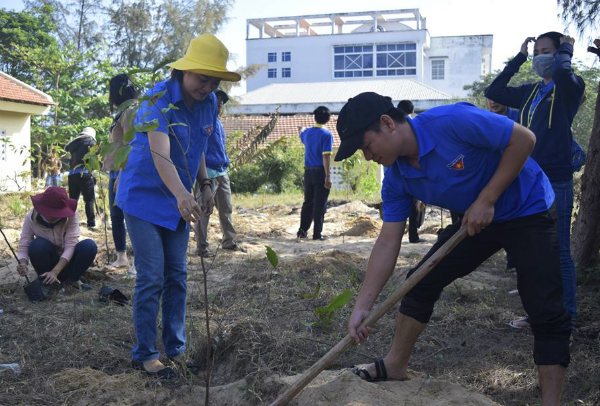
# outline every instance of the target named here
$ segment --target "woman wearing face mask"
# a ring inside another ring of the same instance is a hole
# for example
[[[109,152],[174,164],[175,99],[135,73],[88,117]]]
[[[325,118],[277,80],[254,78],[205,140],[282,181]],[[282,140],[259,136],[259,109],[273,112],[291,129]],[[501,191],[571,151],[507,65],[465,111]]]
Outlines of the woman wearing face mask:
[[[19,262],[17,269],[21,276],[27,275],[29,260],[44,284],[51,284],[57,282],[67,284],[82,290],[91,290],[92,286],[82,283],[80,279],[94,261],[97,251],[97,247],[94,241],[90,239],[79,241],[80,233],[78,216],[76,211],[77,205],[77,200],[68,198],[66,190],[60,187],[50,186],[45,192],[31,197],[34,208],[26,214],[17,255]]]
[[[520,110],[519,123],[533,131],[536,136],[536,145],[531,157],[539,164],[551,182],[555,196],[560,263],[562,274],[565,309],[571,313],[572,319],[576,317],[576,275],[570,251],[570,233],[573,204],[573,166],[571,150],[573,141],[571,129],[572,123],[584,96],[585,84],[582,78],[573,72],[572,61],[574,39],[556,32],[548,32],[536,38],[528,37],[521,46],[521,50],[514,59],[510,61],[504,69],[485,91],[485,96],[494,101]],[[508,86],[509,81],[527,59],[529,42],[534,42],[533,71],[541,77],[541,81],[514,87]],[[528,326],[527,318],[511,321],[511,326],[519,328]]]

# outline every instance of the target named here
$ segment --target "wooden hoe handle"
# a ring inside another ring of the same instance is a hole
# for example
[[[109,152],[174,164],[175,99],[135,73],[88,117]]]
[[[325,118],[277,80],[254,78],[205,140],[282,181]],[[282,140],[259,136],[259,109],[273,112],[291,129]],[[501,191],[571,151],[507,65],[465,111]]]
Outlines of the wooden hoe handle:
[[[408,278],[377,308],[369,313],[367,317],[360,326],[373,326],[384,314],[398,303],[406,293],[407,293],[424,277],[450,252],[468,235],[467,231],[467,227],[462,227]],[[326,354],[320,359],[288,389],[269,406],[281,406],[286,405],[309,383],[322,371],[329,366],[352,346],[354,339],[348,334]]]

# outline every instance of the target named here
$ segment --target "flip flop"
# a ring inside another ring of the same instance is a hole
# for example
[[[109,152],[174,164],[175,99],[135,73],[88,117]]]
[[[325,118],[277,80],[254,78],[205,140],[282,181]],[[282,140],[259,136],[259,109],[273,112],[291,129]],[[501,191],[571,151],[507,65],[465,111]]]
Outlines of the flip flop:
[[[353,373],[358,376],[362,379],[368,382],[373,382],[388,381],[387,372],[383,359],[380,359],[375,361],[374,362],[376,370],[376,375],[373,379],[368,371],[364,368],[354,367],[352,370]],[[360,375],[363,374],[363,376]]]
[[[528,320],[528,316],[514,320],[510,321],[509,324],[512,328],[519,329],[529,328],[530,324]]]

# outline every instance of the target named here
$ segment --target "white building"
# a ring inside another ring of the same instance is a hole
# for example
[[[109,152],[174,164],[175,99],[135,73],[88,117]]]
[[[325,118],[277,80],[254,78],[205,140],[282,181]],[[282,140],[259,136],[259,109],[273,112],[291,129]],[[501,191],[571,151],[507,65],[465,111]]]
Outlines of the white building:
[[[326,14],[252,19],[247,20],[247,64],[262,64],[262,69],[253,77],[247,79],[247,92],[273,84],[327,82],[345,82],[351,85],[353,81],[403,79],[409,79],[428,86],[453,97],[462,97],[466,95],[463,86],[472,83],[491,71],[492,35],[431,37],[426,25],[426,19],[421,16],[418,9]]]
[[[0,71],[0,192],[31,190],[31,166],[29,157],[31,144],[31,115],[42,115],[47,114],[52,106],[56,105],[50,96]]]

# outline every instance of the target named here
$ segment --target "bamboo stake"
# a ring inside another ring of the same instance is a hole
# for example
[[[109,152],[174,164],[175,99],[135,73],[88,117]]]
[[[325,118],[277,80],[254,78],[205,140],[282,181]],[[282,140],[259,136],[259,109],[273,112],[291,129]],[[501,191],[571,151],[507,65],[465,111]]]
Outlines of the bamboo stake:
[[[372,326],[390,309],[396,305],[402,298],[407,293],[422,279],[449,253],[467,236],[467,227],[462,227],[408,278],[377,308],[369,314],[363,322],[361,326]],[[323,370],[329,366],[346,351],[355,342],[348,333],[342,340],[320,359],[301,377],[287,390],[269,406],[282,406],[286,405],[309,383]]]

